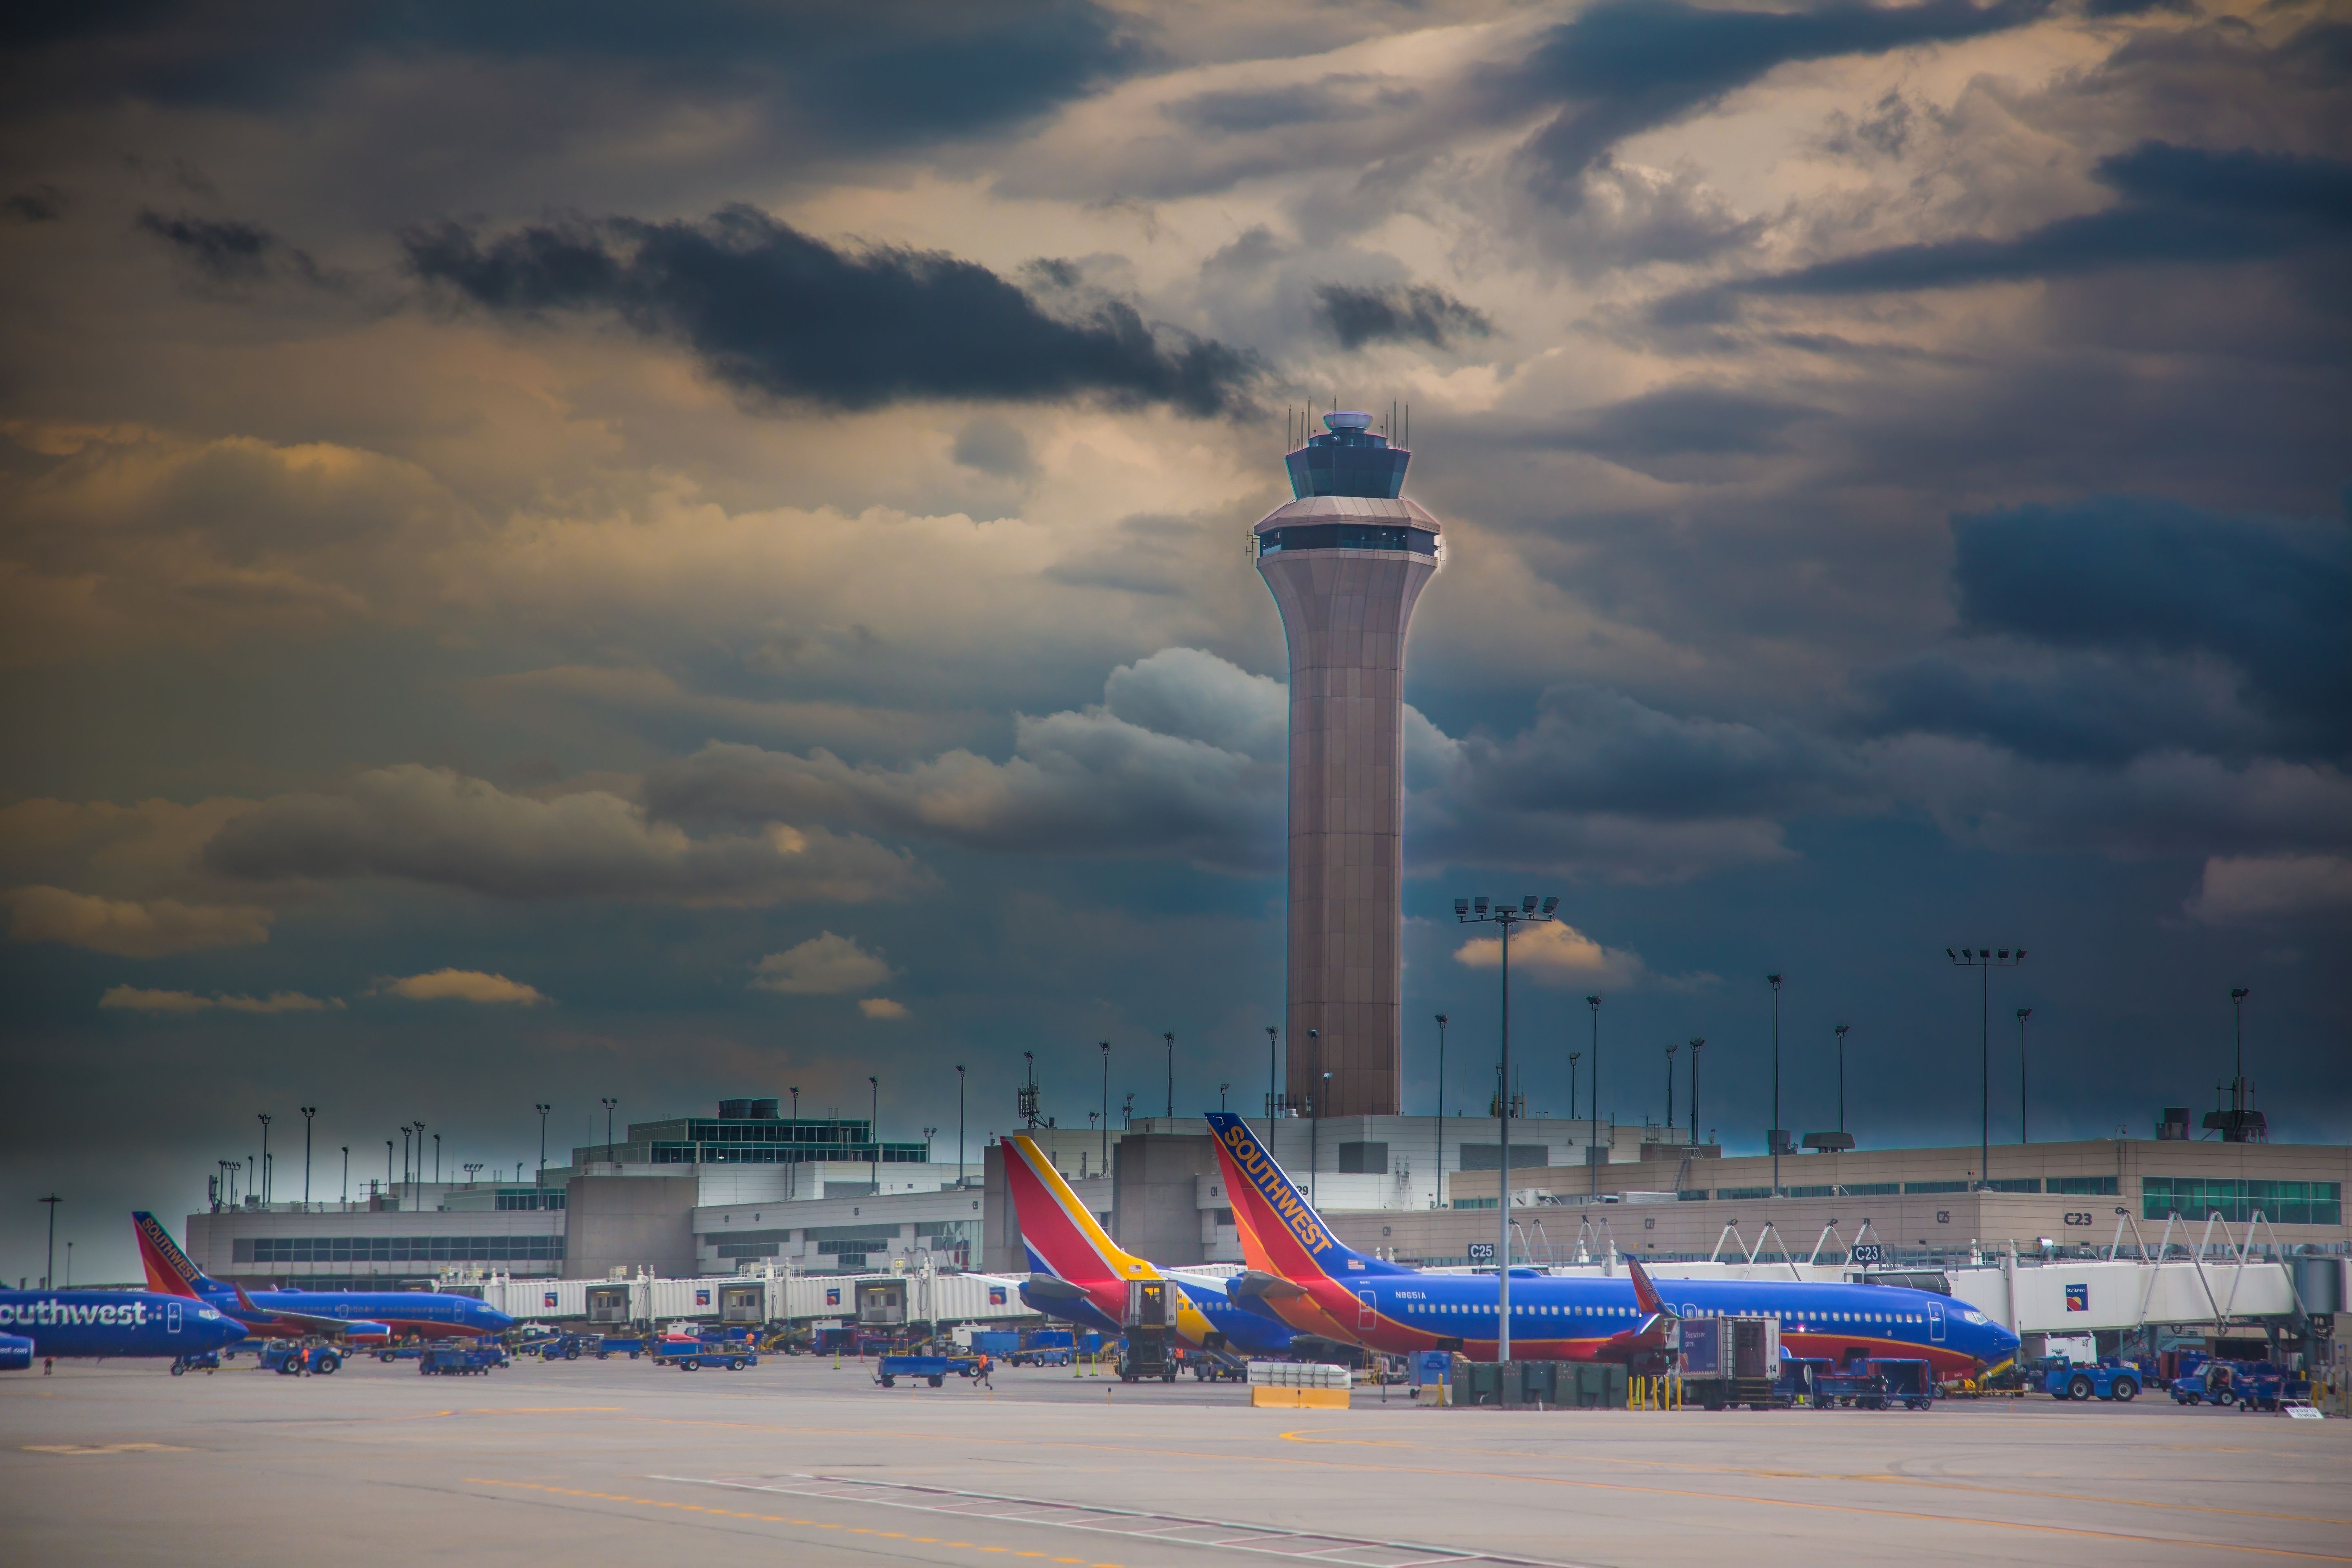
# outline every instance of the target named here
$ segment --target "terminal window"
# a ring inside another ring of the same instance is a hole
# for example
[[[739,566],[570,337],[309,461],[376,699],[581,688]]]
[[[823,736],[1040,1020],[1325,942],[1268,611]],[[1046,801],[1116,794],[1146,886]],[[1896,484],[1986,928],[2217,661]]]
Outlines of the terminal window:
[[[479,1237],[243,1237],[234,1240],[234,1260],[238,1263],[268,1264],[281,1263],[561,1261],[564,1257],[564,1237],[538,1235]]]
[[[2142,1178],[2143,1218],[2160,1219],[2176,1213],[2189,1220],[2202,1220],[2217,1214],[2224,1222],[2247,1223],[2258,1211],[2272,1223],[2329,1226],[2341,1225],[2341,1183],[2148,1176]]]
[[[2118,1179],[2111,1176],[2094,1176],[2050,1177],[2044,1183],[2044,1192],[2054,1194],[2099,1195],[2116,1196],[2118,1192]]]

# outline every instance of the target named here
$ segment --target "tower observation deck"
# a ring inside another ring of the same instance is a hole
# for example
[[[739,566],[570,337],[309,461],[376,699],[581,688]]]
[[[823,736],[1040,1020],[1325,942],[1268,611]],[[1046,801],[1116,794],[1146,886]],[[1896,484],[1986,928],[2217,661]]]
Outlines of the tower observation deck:
[[[1256,563],[1283,616],[1289,653],[1288,880],[1286,949],[1287,1100],[1317,1115],[1400,1114],[1402,1068],[1402,669],[1407,631],[1417,597],[1440,563],[1440,522],[1400,492],[1411,454],[1371,431],[1369,414],[1340,412],[1285,459],[1296,497],[1255,525]]]

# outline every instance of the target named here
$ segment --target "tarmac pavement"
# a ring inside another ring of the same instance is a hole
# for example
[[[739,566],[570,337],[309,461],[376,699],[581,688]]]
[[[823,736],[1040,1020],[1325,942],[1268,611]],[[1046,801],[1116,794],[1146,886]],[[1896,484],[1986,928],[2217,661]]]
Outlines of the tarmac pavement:
[[[353,1568],[425,1563],[683,1563],[718,1552],[792,1564],[1041,1563],[1169,1568],[1285,1558],[1377,1568],[1446,1563],[1799,1565],[1849,1556],[1937,1563],[2352,1563],[2352,1425],[2179,1407],[2152,1394],[2128,1406],[2025,1400],[1944,1404],[1932,1412],[1443,1412],[1361,1391],[1349,1412],[1253,1410],[1236,1385],[1127,1385],[1060,1369],[999,1368],[993,1387],[872,1384],[870,1363],[776,1357],[740,1373],[656,1368],[646,1362],[521,1363],[480,1377],[419,1377],[413,1363],[354,1362],[331,1377],[288,1378],[251,1370],[250,1357],[218,1373],[171,1378],[154,1363],[76,1363],[0,1377],[0,1520],[10,1563],[242,1563]]]

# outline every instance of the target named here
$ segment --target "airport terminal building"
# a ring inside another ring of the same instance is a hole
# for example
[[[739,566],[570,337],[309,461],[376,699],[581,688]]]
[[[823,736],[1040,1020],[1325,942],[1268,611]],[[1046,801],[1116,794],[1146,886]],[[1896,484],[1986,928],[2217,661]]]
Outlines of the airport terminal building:
[[[772,1116],[772,1101],[732,1101],[721,1115],[631,1125],[627,1141],[580,1149],[541,1184],[422,1183],[384,1186],[351,1204],[251,1204],[189,1215],[185,1241],[195,1262],[220,1279],[320,1289],[482,1277],[606,1279],[615,1271],[688,1278],[759,1271],[843,1275],[902,1268],[1028,1272],[997,1146],[975,1149],[961,1167],[922,1144],[876,1144],[864,1121],[792,1121]],[[1990,1182],[1979,1181],[1977,1146],[1785,1154],[1738,1157],[1660,1126],[1534,1118],[1510,1123],[1511,1247],[1519,1260],[1552,1264],[1626,1252],[1659,1258],[1805,1256],[1874,1241],[1891,1261],[1959,1263],[2013,1247],[2022,1256],[2134,1243],[2197,1245],[2211,1225],[2241,1241],[2259,1218],[2257,1244],[2344,1251],[2352,1239],[2343,1207],[2352,1147],[2125,1138],[1994,1146]],[[1496,1237],[1500,1145],[1492,1119],[1364,1115],[1260,1121],[1261,1134],[1347,1244],[1414,1264],[1461,1265]],[[1034,1136],[1121,1246],[1165,1265],[1240,1264],[1242,1252],[1211,1139],[1192,1118],[1147,1119],[1124,1131],[1037,1129]]]

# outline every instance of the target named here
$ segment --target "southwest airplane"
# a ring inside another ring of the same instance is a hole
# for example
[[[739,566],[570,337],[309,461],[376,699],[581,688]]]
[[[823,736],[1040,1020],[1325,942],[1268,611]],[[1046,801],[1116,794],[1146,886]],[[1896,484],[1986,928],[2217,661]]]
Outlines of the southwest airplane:
[[[1040,1312],[1114,1336],[1120,1333],[1129,1279],[1169,1279],[1178,1284],[1176,1334],[1195,1348],[1219,1343],[1244,1355],[1281,1355],[1289,1349],[1292,1329],[1252,1302],[1233,1300],[1223,1278],[1166,1271],[1116,1247],[1033,1140],[1016,1133],[1004,1139],[1006,1173],[1022,1237],[1034,1272],[1020,1291],[1024,1303]]]
[[[247,1336],[246,1328],[212,1306],[189,1302],[176,1294],[110,1290],[58,1291],[0,1291],[0,1370],[25,1370],[35,1359],[145,1357],[178,1359],[207,1353]]]
[[[299,1290],[268,1290],[252,1297],[239,1285],[215,1280],[198,1269],[150,1213],[135,1211],[132,1217],[150,1289],[163,1294],[199,1300],[236,1319],[256,1334],[296,1336],[320,1334],[365,1341],[416,1336],[426,1338],[474,1337],[502,1332],[516,1320],[469,1297],[436,1291],[307,1292]]]
[[[1769,1316],[1780,1321],[1780,1343],[1791,1356],[1843,1359],[1848,1352],[1928,1361],[1939,1375],[1971,1374],[2014,1356],[2019,1337],[1965,1304],[1935,1293],[1888,1286],[1724,1279],[1664,1281],[1682,1304],[1669,1307],[1640,1262],[1628,1258],[1631,1279],[1550,1276],[1516,1268],[1511,1272],[1511,1345],[1515,1358],[1620,1363],[1653,1374],[1670,1365],[1667,1327],[1682,1316]],[[1496,1275],[1435,1275],[1360,1254],[1339,1244],[1237,1113],[1208,1113],[1251,1273],[1232,1283],[1235,1296],[1257,1295],[1294,1328],[1395,1353],[1450,1348],[1478,1361],[1496,1359],[1500,1288]]]

